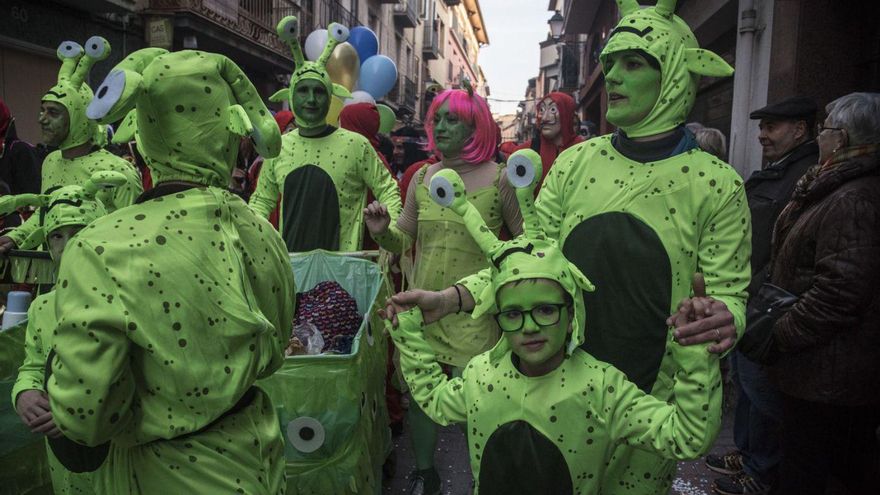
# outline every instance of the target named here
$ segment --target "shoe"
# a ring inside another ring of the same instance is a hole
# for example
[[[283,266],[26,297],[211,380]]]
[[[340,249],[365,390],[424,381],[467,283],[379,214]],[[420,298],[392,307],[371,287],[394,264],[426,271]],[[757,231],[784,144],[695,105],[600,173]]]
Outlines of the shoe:
[[[720,478],[716,479],[713,485],[713,490],[717,493],[723,495],[764,495],[768,494],[770,490],[770,486],[755,479],[744,472],[733,476]]]
[[[414,470],[409,477],[411,479],[407,494],[411,495],[441,495],[441,482],[438,474],[435,468],[430,468],[425,470]]]
[[[706,466],[711,470],[720,474],[727,475],[729,476],[741,473],[743,470],[743,461],[742,454],[738,451],[732,451],[721,456],[715,455],[708,455],[705,460]]]

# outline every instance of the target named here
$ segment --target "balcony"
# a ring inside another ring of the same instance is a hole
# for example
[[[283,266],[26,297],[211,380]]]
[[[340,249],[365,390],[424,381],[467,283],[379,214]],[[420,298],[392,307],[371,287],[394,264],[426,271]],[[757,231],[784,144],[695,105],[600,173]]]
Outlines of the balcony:
[[[177,13],[192,14],[239,35],[260,47],[266,48],[288,59],[290,58],[290,51],[278,37],[275,28],[280,19],[288,15],[302,16],[300,8],[291,0],[150,0],[148,9],[152,12],[166,14]]]
[[[461,2],[461,0],[443,0],[444,3],[448,6],[453,7],[459,5]]]
[[[434,25],[426,22],[423,28],[424,30],[422,53],[425,60],[434,60],[439,58],[440,50],[438,33]]]
[[[404,28],[413,28],[417,26],[418,21],[417,4],[418,0],[399,0],[401,1],[393,6],[394,18],[395,23]]]
[[[302,40],[315,29],[325,29],[332,22],[337,22],[349,28],[361,25],[355,15],[347,9],[337,0],[313,0],[314,10],[306,21],[308,22],[300,22],[300,34]],[[309,2],[299,2],[307,4]],[[303,26],[308,26],[307,30]]]
[[[406,108],[415,114],[416,106],[416,83],[411,79],[403,75],[399,75],[398,83],[386,97],[385,100],[400,109]]]

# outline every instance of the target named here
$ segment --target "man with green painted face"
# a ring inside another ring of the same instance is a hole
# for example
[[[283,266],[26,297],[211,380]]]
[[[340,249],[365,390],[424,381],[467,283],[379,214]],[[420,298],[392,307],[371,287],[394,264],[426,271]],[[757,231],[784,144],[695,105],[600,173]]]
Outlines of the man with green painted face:
[[[59,149],[49,154],[42,164],[42,192],[47,193],[66,185],[82,185],[97,171],[110,170],[122,173],[127,179],[127,183],[113,190],[100,193],[99,198],[109,211],[130,205],[142,191],[142,185],[137,172],[128,162],[101,148],[106,142],[106,128],[91,121],[85,116],[85,109],[92,97],[92,91],[84,81],[93,65],[110,54],[110,44],[102,38],[96,36],[87,40],[85,49],[73,41],[62,42],[56,53],[62,62],[57,83],[42,98],[39,120],[43,143]],[[39,224],[39,214],[35,216],[7,235],[0,237],[0,254],[16,247],[27,249],[36,247],[25,243]]]
[[[317,62],[305,61],[296,36],[298,29],[296,17],[287,17],[278,24],[278,34],[289,44],[297,66],[292,75],[290,88],[278,92],[269,100],[280,101],[287,99],[293,111],[298,129],[282,136],[282,150],[280,156],[265,161],[256,189],[250,200],[250,205],[259,215],[268,217],[280,199],[280,231],[290,252],[302,252],[317,249],[336,251],[355,251],[361,249],[363,240],[362,213],[369,189],[379,201],[386,205],[396,220],[401,208],[400,194],[395,181],[366,138],[356,133],[330,125],[326,121],[332,97],[349,97],[347,89],[332,83],[326,69],[326,63],[335,46],[347,39],[348,29],[336,23],[330,25],[327,45]]]
[[[563,252],[596,286],[596,291],[584,295],[586,310],[584,351],[618,368],[642,390],[666,401],[681,401],[672,391],[673,376],[688,365],[668,350],[671,335],[683,346],[712,342],[708,351],[719,354],[731,348],[744,325],[746,290],[750,277],[750,218],[742,181],[729,165],[699,150],[692,135],[683,126],[694,103],[700,75],[729,76],[733,69],[714,53],[700,49],[690,28],[674,14],[675,0],[660,0],[655,7],[641,9],[635,0],[618,0],[622,17],[601,54],[609,105],[607,119],[620,129],[615,134],[597,137],[568,149],[557,158],[535,203],[548,235],[558,240]],[[668,492],[675,470],[675,463],[624,444],[615,449],[604,474],[601,493],[652,495]],[[393,301],[399,306],[420,305],[428,322],[460,307],[470,309],[487,283],[488,274],[482,272],[440,292],[400,294]],[[698,296],[700,320],[678,325],[669,315],[693,295]],[[691,293],[691,281],[696,271],[705,274],[705,294],[700,286]],[[720,415],[718,408],[706,408],[707,414]]]

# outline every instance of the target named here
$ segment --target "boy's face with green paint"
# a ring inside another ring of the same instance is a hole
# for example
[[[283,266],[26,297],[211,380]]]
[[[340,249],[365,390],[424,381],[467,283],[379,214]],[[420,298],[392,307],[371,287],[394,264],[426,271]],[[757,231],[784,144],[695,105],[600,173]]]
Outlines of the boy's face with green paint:
[[[330,106],[330,96],[327,91],[325,86],[319,81],[314,79],[304,79],[296,84],[293,93],[292,101],[293,113],[302,121],[317,126],[324,123]]]
[[[69,133],[69,113],[65,106],[57,102],[51,101],[42,101],[38,121],[41,127],[41,141],[48,146],[57,147],[62,143]]]
[[[606,59],[606,63],[603,69],[608,100],[608,107],[606,115],[607,120],[618,127],[629,127],[639,123],[648,116],[656,104],[661,88],[661,74],[659,70],[653,67],[643,55],[634,50],[626,50],[609,54]]]
[[[520,360],[520,371],[527,376],[542,376],[555,370],[563,362],[567,337],[571,332],[572,308],[563,289],[557,282],[547,279],[531,279],[506,284],[499,289],[496,296],[499,310],[496,318],[512,351]]]
[[[57,265],[60,263],[64,248],[70,239],[84,227],[83,225],[68,225],[57,228],[48,234],[47,241],[50,255]]]
[[[442,105],[437,111],[434,116],[434,123],[433,137],[437,148],[445,158],[454,158],[458,157],[470,137],[473,135],[474,129],[449,110],[448,102]]]

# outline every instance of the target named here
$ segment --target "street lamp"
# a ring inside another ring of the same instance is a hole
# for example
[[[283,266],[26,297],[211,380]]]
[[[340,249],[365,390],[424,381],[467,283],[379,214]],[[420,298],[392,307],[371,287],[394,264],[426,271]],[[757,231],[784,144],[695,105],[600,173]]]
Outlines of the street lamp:
[[[553,16],[548,20],[548,24],[551,32],[551,36],[555,39],[559,39],[562,33],[564,19],[559,10],[556,10]]]

